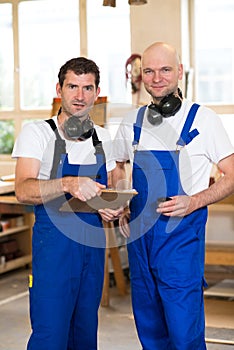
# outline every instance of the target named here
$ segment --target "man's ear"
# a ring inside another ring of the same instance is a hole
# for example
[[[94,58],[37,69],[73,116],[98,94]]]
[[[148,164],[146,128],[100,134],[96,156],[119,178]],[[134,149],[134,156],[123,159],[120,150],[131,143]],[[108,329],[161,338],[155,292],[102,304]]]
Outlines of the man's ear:
[[[183,76],[183,64],[179,64],[179,74],[178,79],[181,80],[182,80]]]
[[[96,96],[95,102],[96,101],[99,95],[101,90],[99,86],[97,89]]]
[[[61,87],[59,83],[57,83],[56,86],[56,92],[58,97],[61,97]]]

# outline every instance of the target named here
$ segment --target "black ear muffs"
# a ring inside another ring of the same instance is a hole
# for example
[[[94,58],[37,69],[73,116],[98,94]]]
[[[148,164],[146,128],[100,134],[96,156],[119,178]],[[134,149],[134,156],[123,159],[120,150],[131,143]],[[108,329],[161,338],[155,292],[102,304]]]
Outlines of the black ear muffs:
[[[94,129],[94,125],[92,121],[88,118],[83,121],[82,122],[78,116],[71,116],[65,121],[64,126],[64,131],[67,138],[74,139],[85,140],[89,138],[93,135]]]
[[[173,116],[178,112],[181,107],[182,103],[182,93],[180,89],[178,89],[178,94],[173,93],[164,97],[160,102],[161,103],[157,104],[151,103],[148,107],[148,111],[147,118],[149,122],[153,125],[158,125],[162,123],[163,118],[167,118]]]

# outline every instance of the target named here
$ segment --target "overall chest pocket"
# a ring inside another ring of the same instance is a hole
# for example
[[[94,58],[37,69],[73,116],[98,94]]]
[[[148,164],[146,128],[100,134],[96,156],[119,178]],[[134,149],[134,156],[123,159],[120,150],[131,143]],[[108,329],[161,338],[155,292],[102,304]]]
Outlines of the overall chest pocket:
[[[153,153],[148,151],[143,151],[136,155],[134,160],[133,171],[133,184],[136,189],[145,192],[157,192],[161,188],[160,192],[167,193],[166,189],[168,180],[176,176],[178,160],[177,159],[178,155],[174,152],[162,151],[154,151]]]
[[[178,156],[176,152],[174,151],[139,151],[141,152],[137,152],[134,158],[133,170],[141,169],[145,172],[153,172],[157,170],[169,170],[176,166],[177,166],[178,160]]]
[[[178,194],[180,185],[179,176],[177,168],[178,164],[178,156],[179,154],[174,151],[171,152],[167,151],[159,151],[145,152],[143,151],[136,154],[133,170],[133,185],[139,193],[133,201],[133,206],[137,205],[142,208],[147,208],[151,214],[156,212],[157,202],[158,198],[163,197],[169,197]]]

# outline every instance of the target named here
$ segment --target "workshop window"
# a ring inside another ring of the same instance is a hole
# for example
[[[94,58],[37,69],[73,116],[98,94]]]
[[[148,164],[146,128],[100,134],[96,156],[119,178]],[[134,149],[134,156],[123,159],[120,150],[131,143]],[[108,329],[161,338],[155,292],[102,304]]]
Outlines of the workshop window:
[[[234,43],[233,39],[234,25],[234,0],[194,0],[194,20],[195,26],[194,30],[195,52],[195,84],[196,100],[201,103],[221,105],[234,104]],[[233,112],[233,106],[230,112]]]
[[[108,100],[115,102],[124,101],[126,97],[125,76],[124,67],[126,59],[130,53],[130,29],[129,6],[127,2],[119,2],[117,7],[113,10],[102,5],[102,0],[66,0],[65,4],[63,0],[0,0],[0,35],[1,39],[0,52],[0,116],[2,132],[8,134],[7,139],[13,141],[19,132],[23,124],[29,120],[48,118],[51,114],[53,99],[56,95],[55,85],[57,84],[59,67],[72,57],[85,56],[92,58],[100,67],[101,75],[101,94],[108,96]],[[11,146],[3,149],[0,145],[0,154],[6,153],[11,150]],[[88,31],[86,42],[80,42],[80,37],[84,38]],[[88,8],[80,15],[80,9]],[[82,43],[87,50],[83,50]],[[121,21],[121,28],[118,26]],[[14,125],[11,124],[14,119]]]
[[[57,81],[57,76],[59,68],[67,60],[75,56],[79,56],[79,40],[78,5],[77,0],[66,0],[66,7],[62,1],[45,1],[24,1],[19,4],[19,52],[20,74],[20,105],[21,109],[46,109],[51,105],[52,99],[55,95],[55,85]]]
[[[14,143],[14,126],[15,128],[14,121],[12,120],[0,120],[0,154],[10,154],[12,151]]]
[[[3,110],[7,111],[14,109],[14,60],[13,37],[12,14],[12,4],[6,3],[4,4],[0,4],[0,31],[1,35],[0,56],[0,111]]]

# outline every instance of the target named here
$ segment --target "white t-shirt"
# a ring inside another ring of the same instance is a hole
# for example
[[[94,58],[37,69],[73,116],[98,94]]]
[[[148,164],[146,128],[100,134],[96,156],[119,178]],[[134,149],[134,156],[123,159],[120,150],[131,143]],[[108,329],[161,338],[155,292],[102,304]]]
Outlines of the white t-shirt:
[[[41,179],[49,179],[53,161],[54,151],[54,146],[56,138],[55,134],[50,125],[43,120],[25,124],[16,140],[12,154],[13,158],[21,157],[38,159],[41,163],[40,172],[38,178]],[[86,139],[88,140],[78,142],[65,139],[66,145],[66,150],[68,154],[68,159],[70,164],[95,164],[96,162],[95,150],[92,142],[92,138]],[[99,139],[102,143],[106,158],[106,166],[108,172],[115,168],[115,161],[113,161],[111,136],[110,136],[109,131],[99,126],[95,125],[95,128]],[[54,116],[53,119],[57,126],[57,116]],[[62,132],[60,135],[63,140],[64,138]]]
[[[234,148],[231,143],[221,121],[220,117],[210,109],[200,106],[195,117],[193,124],[190,130],[197,129],[199,133],[191,142],[180,150],[179,167],[181,181],[184,191],[189,195],[196,193],[208,187],[212,165],[217,163],[234,152]],[[151,125],[146,117],[147,109],[146,109],[139,143],[138,150],[160,150],[175,151],[177,142],[192,104],[192,102],[184,99],[180,110],[174,116],[167,118],[163,118],[162,124],[155,126]],[[127,115],[120,125],[115,138],[114,145],[114,159],[120,162],[129,160],[132,164],[134,154],[132,145],[133,137],[133,124],[136,120],[137,109]]]

